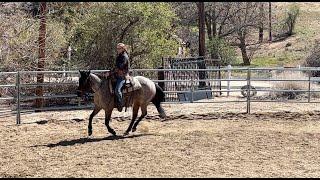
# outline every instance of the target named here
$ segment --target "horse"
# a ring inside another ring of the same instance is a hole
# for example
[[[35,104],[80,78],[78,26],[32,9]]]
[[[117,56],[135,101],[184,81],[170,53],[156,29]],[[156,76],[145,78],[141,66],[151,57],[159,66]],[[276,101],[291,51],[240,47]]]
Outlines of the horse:
[[[80,74],[79,82],[79,86],[77,92],[78,97],[82,97],[86,93],[90,92],[90,91],[94,92],[94,109],[89,118],[88,131],[88,135],[91,136],[92,134],[92,119],[101,109],[105,109],[105,124],[109,133],[116,136],[116,132],[110,127],[109,123],[111,119],[111,115],[114,108],[116,108],[115,96],[112,92],[112,84],[108,81],[112,81],[111,75],[103,78],[100,78],[89,70],[90,71],[83,71],[79,70]],[[166,117],[166,114],[160,103],[164,101],[165,95],[161,87],[149,79],[145,77],[141,76],[136,76],[131,78],[139,82],[141,86],[140,88],[127,93],[123,93],[123,99],[126,103],[125,107],[132,107],[132,118],[130,123],[127,129],[124,134],[124,136],[128,135],[130,131],[135,132],[139,123],[147,114],[147,106],[152,102],[156,107],[160,117],[162,119]],[[137,117],[139,108],[141,108],[141,115],[137,121],[135,121]]]

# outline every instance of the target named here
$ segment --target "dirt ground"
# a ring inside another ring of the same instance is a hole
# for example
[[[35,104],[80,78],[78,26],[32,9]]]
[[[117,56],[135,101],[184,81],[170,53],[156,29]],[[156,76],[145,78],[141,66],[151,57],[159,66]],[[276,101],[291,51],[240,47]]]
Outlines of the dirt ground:
[[[93,133],[92,137],[87,137],[87,127],[90,110],[51,112],[35,113],[22,115],[22,125],[15,125],[15,117],[0,118],[0,177],[320,177],[320,108],[315,104],[253,103],[251,114],[245,114],[245,103],[221,103],[213,104],[203,103],[201,104],[164,104],[168,117],[163,121],[158,117],[153,106],[149,105],[149,115],[141,123],[136,132],[125,137],[121,136],[129,124],[131,111],[123,113],[114,112],[111,124],[119,136],[117,137],[110,136],[104,125],[104,113],[100,112],[93,120]]]

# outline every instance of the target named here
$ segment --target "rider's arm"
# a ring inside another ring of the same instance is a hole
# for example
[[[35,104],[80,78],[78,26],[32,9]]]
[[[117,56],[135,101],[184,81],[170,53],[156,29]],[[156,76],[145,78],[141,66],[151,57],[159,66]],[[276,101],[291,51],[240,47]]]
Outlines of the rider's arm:
[[[129,67],[129,59],[127,55],[124,55],[122,58],[122,62],[121,64],[120,62],[118,67],[123,70],[124,68]]]

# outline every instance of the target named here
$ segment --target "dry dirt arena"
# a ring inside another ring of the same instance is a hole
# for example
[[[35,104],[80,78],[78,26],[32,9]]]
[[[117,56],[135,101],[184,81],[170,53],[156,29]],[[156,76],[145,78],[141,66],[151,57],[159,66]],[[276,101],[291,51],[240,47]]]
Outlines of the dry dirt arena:
[[[316,104],[252,103],[252,114],[245,114],[246,103],[200,104],[164,104],[168,116],[165,122],[159,119],[152,104],[148,107],[149,115],[141,123],[136,132],[125,137],[121,136],[129,124],[131,111],[120,114],[114,110],[111,125],[120,136],[114,137],[107,133],[104,123],[104,113],[100,112],[93,120],[93,133],[92,137],[87,137],[87,130],[88,118],[91,112],[88,110],[34,113],[22,115],[22,125],[15,125],[15,117],[1,118],[0,123],[1,142],[0,147],[0,177],[320,177],[320,111]]]

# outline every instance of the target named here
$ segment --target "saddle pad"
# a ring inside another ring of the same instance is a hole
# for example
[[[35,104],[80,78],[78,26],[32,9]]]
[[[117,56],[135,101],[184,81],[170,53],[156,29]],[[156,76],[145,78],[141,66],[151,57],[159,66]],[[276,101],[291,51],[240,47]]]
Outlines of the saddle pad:
[[[123,86],[122,91],[123,94],[137,90],[141,88],[142,87],[139,81],[134,77],[132,77],[131,80],[132,86],[131,86],[127,88],[126,87],[127,79],[126,82]],[[114,86],[113,88],[112,83],[110,80],[109,82],[110,91],[113,95],[114,93]]]

